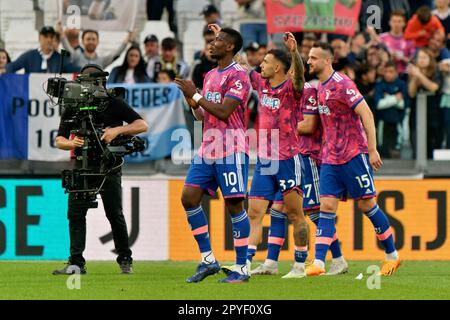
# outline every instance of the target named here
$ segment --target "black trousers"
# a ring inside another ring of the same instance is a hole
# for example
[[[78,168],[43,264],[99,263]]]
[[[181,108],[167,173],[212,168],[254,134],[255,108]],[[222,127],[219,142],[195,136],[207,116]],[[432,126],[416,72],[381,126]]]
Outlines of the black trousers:
[[[160,21],[163,14],[164,8],[167,8],[168,12],[168,20],[169,26],[171,31],[177,34],[177,29],[175,13],[174,6],[174,0],[147,0],[146,6],[147,8],[147,14],[148,20],[153,20]]]
[[[108,177],[103,186],[103,191],[100,193],[107,218],[111,226],[115,248],[118,254],[117,260],[118,264],[124,260],[132,261],[131,257],[132,253],[129,247],[129,243],[127,227],[122,208],[122,198],[121,173],[119,172]],[[81,266],[85,264],[83,253],[85,249],[86,241],[86,216],[88,209],[77,207],[73,200],[73,198],[70,194],[69,198],[68,215],[70,239],[70,263]]]
[[[384,122],[383,133],[383,143],[381,147],[380,154],[381,152],[381,157],[386,158],[392,158],[392,151],[396,149],[398,136],[399,133],[397,127],[398,123],[392,123]]]

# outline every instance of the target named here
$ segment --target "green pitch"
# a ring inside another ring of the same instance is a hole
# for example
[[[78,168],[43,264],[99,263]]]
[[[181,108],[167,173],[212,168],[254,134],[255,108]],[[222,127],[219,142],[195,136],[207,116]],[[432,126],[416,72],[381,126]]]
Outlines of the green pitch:
[[[300,279],[281,279],[281,276],[290,270],[290,262],[280,263],[280,276],[255,276],[246,284],[220,284],[216,281],[225,276],[221,274],[209,277],[199,284],[187,284],[184,279],[193,273],[196,263],[186,262],[135,262],[135,275],[120,275],[117,264],[110,262],[88,262],[88,274],[81,277],[80,290],[69,290],[66,283],[67,276],[54,276],[49,273],[56,267],[61,267],[62,263],[48,262],[0,262],[0,299],[171,299],[182,300],[205,299],[230,299],[234,300],[259,299],[303,300],[308,299],[450,299],[450,262],[418,262],[406,261],[394,276],[387,278],[381,278],[381,289],[368,290],[367,281],[370,275],[366,273],[367,267],[377,262],[350,262],[350,274],[334,277],[323,276]],[[360,273],[364,274],[362,280],[355,279]]]

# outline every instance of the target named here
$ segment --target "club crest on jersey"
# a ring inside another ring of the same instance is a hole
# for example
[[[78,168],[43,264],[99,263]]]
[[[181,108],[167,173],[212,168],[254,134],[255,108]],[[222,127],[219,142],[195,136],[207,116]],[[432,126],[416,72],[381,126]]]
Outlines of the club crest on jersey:
[[[275,109],[279,109],[281,103],[279,98],[272,98],[268,96],[265,93],[261,99],[261,104],[266,107],[273,110]]]
[[[221,103],[222,99],[221,93],[219,92],[213,92],[207,91],[205,96],[206,100],[216,103]]]
[[[325,100],[328,100],[330,96],[331,92],[330,90],[326,90],[326,95]]]

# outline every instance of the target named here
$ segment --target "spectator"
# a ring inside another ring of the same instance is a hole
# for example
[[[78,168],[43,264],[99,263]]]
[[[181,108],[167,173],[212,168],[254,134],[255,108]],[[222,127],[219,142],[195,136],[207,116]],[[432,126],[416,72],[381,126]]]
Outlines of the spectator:
[[[429,42],[429,46],[428,47],[436,60],[438,63],[443,60],[449,59],[450,57],[450,51],[447,49],[446,44],[446,40],[444,32],[441,30],[436,30],[431,38]]]
[[[204,48],[194,53],[194,61],[196,61],[200,60],[203,55],[208,51],[209,44],[215,40],[215,35],[213,31],[207,28],[203,30]]]
[[[437,67],[436,61],[429,49],[422,48],[418,51],[415,64],[409,64],[408,71],[409,76],[408,91],[411,101],[410,125],[411,136],[411,143],[413,147],[413,154],[416,155],[416,138],[417,132],[416,127],[417,93],[428,93],[427,100],[427,156],[431,160],[433,150],[440,148],[443,140],[443,132],[441,110],[439,107],[440,103],[440,98],[438,92],[442,82],[441,75]]]
[[[210,39],[205,39],[205,46],[201,53],[200,57],[196,60],[196,64],[194,67],[192,75],[192,79],[197,88],[203,89],[203,81],[206,74],[211,70],[217,66],[217,62],[211,57],[210,49],[209,49],[211,42],[215,40],[215,36]]]
[[[154,68],[156,63],[158,62],[160,58],[160,54],[159,41],[156,35],[152,34],[150,34],[144,39],[144,43],[145,55],[144,59],[146,63],[146,71],[149,78],[151,82],[155,82],[155,80],[153,76],[155,72]]]
[[[355,82],[360,92],[365,98],[367,103],[371,109],[376,117],[376,111],[374,99],[376,81],[377,77],[377,73],[375,68],[366,63],[359,63],[355,65]]]
[[[206,24],[204,28],[204,30],[209,30],[209,25],[212,24],[216,24],[222,27],[224,23],[221,19],[220,11],[218,10],[216,6],[212,5],[206,5],[203,9],[200,15],[203,15]]]
[[[157,21],[161,20],[163,13],[165,7],[168,13],[168,23],[171,31],[177,35],[178,31],[176,23],[176,16],[174,8],[174,0],[147,0],[146,6],[147,10],[147,19],[153,21]]]
[[[122,65],[114,68],[111,73],[108,79],[108,83],[123,83],[130,84],[151,82],[146,72],[145,64],[140,48],[137,46],[132,46],[127,50],[126,56]]]
[[[309,53],[315,42],[317,42],[317,38],[314,33],[306,33],[303,37],[300,48],[299,52],[300,52],[304,65],[305,71],[305,81],[308,82],[316,78],[315,77],[315,76],[310,74],[309,71],[310,66],[307,63],[307,62],[309,58]]]
[[[21,55],[13,62],[9,63],[6,67],[6,73],[14,73],[24,68],[25,73],[56,73],[60,71],[60,54],[54,50],[56,32],[54,28],[50,26],[45,26],[40,30],[39,37],[39,48],[27,51]],[[79,72],[80,67],[72,64],[67,60],[65,60],[63,65],[62,72],[70,73],[73,72]]]
[[[177,57],[177,43],[176,39],[172,38],[166,38],[162,40],[161,47],[162,47],[160,59],[156,61],[153,68],[154,72],[155,73],[147,75],[152,79],[157,79],[157,75],[159,71],[164,69],[168,70],[172,70],[175,72],[176,76],[183,79],[187,79],[189,77],[190,69],[189,65],[185,62]],[[150,67],[149,65],[147,69]]]
[[[355,79],[354,69],[352,68],[348,59],[349,51],[348,44],[341,38],[336,38],[330,43],[334,51],[333,69],[337,71],[345,74],[351,78],[351,79]]]
[[[81,46],[79,38],[80,32],[80,30],[79,29],[71,28],[67,28],[64,32],[65,35],[64,35],[68,42],[71,48],[76,51],[84,52],[84,50]]]
[[[385,65],[383,78],[376,83],[375,90],[375,105],[377,110],[377,114],[380,120],[383,120],[383,136],[380,156],[387,158],[400,158],[400,151],[399,132],[405,113],[405,109],[407,106],[408,93],[406,83],[400,79],[397,70],[396,64],[394,61],[390,61]]]
[[[259,66],[261,64],[268,51],[268,49],[267,45],[263,44],[260,44],[257,53],[257,57],[259,62]]]
[[[404,38],[407,40],[413,40],[416,48],[422,48],[428,46],[429,40],[434,32],[438,29],[440,29],[445,32],[445,30],[441,23],[437,17],[432,15],[430,7],[424,6],[418,9],[416,13],[409,21],[405,30]]]
[[[440,105],[441,109],[442,107],[444,132],[446,141],[446,149],[450,149],[450,59],[447,59],[440,62],[439,67],[443,77],[442,95]]]
[[[157,83],[166,84],[172,83],[175,80],[176,76],[174,71],[173,70],[169,70],[163,69],[158,74],[157,79]]]
[[[238,18],[240,25],[240,31],[244,40],[243,47],[247,47],[251,42],[256,42],[259,44],[267,44],[268,40],[266,20],[264,1],[260,0],[235,0],[238,5]]]
[[[351,66],[353,66],[357,63],[363,63],[365,59],[367,52],[367,43],[366,34],[362,32],[361,32],[357,34],[351,39],[350,47],[350,51],[347,57],[349,62]]]
[[[435,0],[436,9],[432,11],[432,14],[438,17],[441,23],[445,30],[445,37],[446,39],[450,39],[450,10],[449,6],[450,4],[450,0]],[[448,43],[447,41],[447,45],[448,47]]]
[[[0,49],[0,75],[6,72],[6,65],[11,62],[11,61],[10,57],[8,53],[5,49],[1,48]]]
[[[59,33],[56,33],[54,39],[53,43],[53,47],[54,51],[58,52],[59,54],[61,51],[61,47],[60,49],[61,43],[61,39]]]
[[[360,26],[368,26],[368,23],[373,16],[373,11],[367,9],[371,6],[375,6],[381,9],[381,25],[375,28],[382,30],[380,32],[387,32],[389,29],[389,22],[390,16],[393,11],[402,10],[404,11],[407,19],[410,17],[410,13],[416,11],[411,9],[410,3],[406,0],[362,0],[362,7],[360,15]]]
[[[251,42],[244,50],[245,52],[247,61],[249,65],[252,69],[258,68],[262,61],[259,60],[259,57],[258,53],[259,47],[258,43],[254,42]]]
[[[410,61],[414,54],[414,43],[411,41],[405,40],[404,35],[404,29],[406,25],[406,17],[404,12],[400,10],[392,12],[389,20],[390,30],[389,32],[383,33],[379,36],[379,42],[387,48],[389,52],[397,66],[397,71],[403,79],[406,69],[407,65]]]
[[[128,32],[128,34],[117,50],[106,56],[99,56],[96,52],[99,42],[99,34],[97,31],[89,29],[83,31],[82,36],[83,51],[81,48],[75,49],[71,46],[63,30],[61,22],[57,22],[56,29],[61,37],[61,42],[65,50],[67,50],[70,54],[72,63],[80,67],[81,67],[87,64],[95,64],[105,68],[121,55],[128,45],[135,37],[135,32]]]
[[[376,69],[377,73],[377,77],[381,77],[383,76],[384,66],[391,58],[388,51],[377,44],[373,44],[368,48],[367,53],[367,63],[372,67]]]
[[[299,49],[302,58],[304,62],[308,60],[309,56],[309,53],[315,42],[317,42],[317,37],[312,33],[309,33],[305,34],[301,42],[300,51]]]
[[[424,6],[426,6],[430,8],[433,7],[433,2],[434,4],[435,0],[409,0],[409,4],[411,12],[415,12],[420,8]]]

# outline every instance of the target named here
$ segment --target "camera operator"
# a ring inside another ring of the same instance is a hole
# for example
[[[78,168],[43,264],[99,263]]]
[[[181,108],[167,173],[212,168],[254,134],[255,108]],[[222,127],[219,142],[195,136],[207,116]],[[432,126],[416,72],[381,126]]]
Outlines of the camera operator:
[[[100,192],[106,215],[111,225],[115,248],[118,254],[117,261],[123,274],[133,274],[131,251],[129,245],[128,233],[125,219],[122,210],[121,170],[119,168],[107,176]],[[110,97],[108,100],[106,109],[95,114],[94,119],[96,124],[103,123],[103,134],[100,138],[103,143],[109,143],[120,135],[135,135],[148,130],[148,125],[123,99]],[[70,240],[70,256],[67,264],[63,269],[54,271],[53,275],[66,275],[74,273],[74,267],[79,267],[81,275],[86,273],[85,260],[83,256],[86,239],[86,215],[89,208],[78,205],[80,200],[74,198],[74,193],[69,193],[68,213]],[[68,140],[72,130],[77,129],[74,124],[67,120],[72,118],[71,110],[67,109],[63,112],[56,141],[57,148],[64,150],[74,150],[75,158],[75,168],[82,168],[81,148],[84,144],[84,138],[77,136],[72,140]],[[89,148],[88,158],[89,168],[99,172],[101,157],[101,151],[99,147]],[[89,64],[82,68],[81,74],[94,74],[103,71],[101,66]],[[102,83],[106,85],[106,77]],[[95,140],[92,144],[100,144]],[[123,126],[123,121],[129,124]]]

